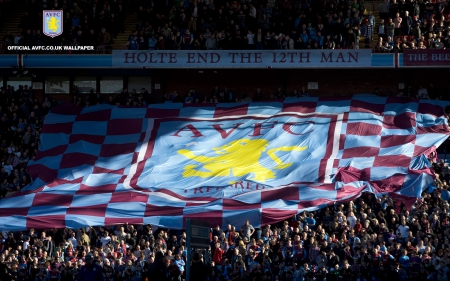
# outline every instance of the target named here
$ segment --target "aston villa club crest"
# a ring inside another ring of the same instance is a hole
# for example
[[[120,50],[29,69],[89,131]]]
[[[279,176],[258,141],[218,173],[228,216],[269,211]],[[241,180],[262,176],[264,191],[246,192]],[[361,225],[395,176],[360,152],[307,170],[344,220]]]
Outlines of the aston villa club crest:
[[[43,32],[45,35],[53,38],[58,36],[62,34],[63,32],[63,11],[61,10],[44,10],[43,13]]]

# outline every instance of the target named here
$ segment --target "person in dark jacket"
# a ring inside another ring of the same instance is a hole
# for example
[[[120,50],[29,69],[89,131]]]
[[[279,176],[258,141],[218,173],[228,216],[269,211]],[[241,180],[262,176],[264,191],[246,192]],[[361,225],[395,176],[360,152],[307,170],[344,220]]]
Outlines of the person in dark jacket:
[[[208,276],[209,276],[211,269],[203,263],[200,257],[199,253],[196,252],[192,254],[192,264],[190,270],[190,280],[193,281],[206,281]]]
[[[88,254],[90,255],[86,255],[85,260],[85,264],[81,269],[78,276],[78,281],[105,281],[102,269],[99,265],[93,263],[93,259],[92,255]]]
[[[149,269],[147,273],[148,280],[154,280],[163,281],[167,280],[166,267],[166,266],[163,261],[164,256],[162,252],[157,252],[155,256],[155,260],[149,267]]]
[[[348,48],[351,49],[353,48],[353,46],[357,45],[357,40],[356,42],[357,37],[355,33],[354,34],[353,29],[349,28],[351,29],[348,29]]]
[[[413,20],[411,16],[410,16],[408,11],[405,11],[405,14],[403,18],[402,23],[403,35],[410,35],[412,30]]]

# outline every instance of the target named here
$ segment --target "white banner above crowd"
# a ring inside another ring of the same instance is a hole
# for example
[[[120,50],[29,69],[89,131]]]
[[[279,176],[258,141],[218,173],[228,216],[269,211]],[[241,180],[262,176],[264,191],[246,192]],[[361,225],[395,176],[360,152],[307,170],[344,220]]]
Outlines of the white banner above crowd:
[[[112,58],[112,67],[123,68],[199,68],[205,69],[210,68],[251,68],[255,69],[262,68],[324,68],[367,67],[371,67],[371,50],[355,50],[303,50],[251,51],[247,50],[193,51],[175,51],[153,50],[114,50]]]

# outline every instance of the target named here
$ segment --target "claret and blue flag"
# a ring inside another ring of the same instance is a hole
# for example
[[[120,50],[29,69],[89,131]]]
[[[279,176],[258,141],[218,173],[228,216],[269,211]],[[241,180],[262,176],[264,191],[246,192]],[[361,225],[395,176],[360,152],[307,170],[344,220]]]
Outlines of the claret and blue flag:
[[[273,223],[292,216],[302,211],[313,211],[335,203],[354,199],[364,192],[371,192],[377,195],[386,194],[411,205],[435,179],[426,155],[434,151],[450,134],[442,104],[435,101],[377,97],[360,95],[340,98],[296,98],[279,101],[229,104],[166,104],[143,107],[120,107],[105,105],[82,108],[67,104],[60,105],[46,117],[41,135],[41,144],[37,157],[29,163],[28,170],[34,182],[17,195],[0,201],[0,230],[22,230],[28,228],[42,228],[79,227],[127,223],[150,224],[170,228],[184,228],[187,218],[203,219],[214,225],[242,225],[247,218],[256,226]]]

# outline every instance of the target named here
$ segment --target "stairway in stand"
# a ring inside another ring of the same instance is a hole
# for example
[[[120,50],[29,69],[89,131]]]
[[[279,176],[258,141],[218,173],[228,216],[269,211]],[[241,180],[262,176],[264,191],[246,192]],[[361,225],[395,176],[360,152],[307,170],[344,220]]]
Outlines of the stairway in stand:
[[[124,19],[124,32],[118,34],[116,39],[114,39],[114,44],[112,44],[112,49],[115,50],[127,50],[128,48],[129,47],[125,45],[128,43],[128,39],[131,33],[134,33],[137,23],[137,16],[138,15],[127,12]]]
[[[14,38],[16,35],[20,30],[19,25],[20,27],[20,22],[25,13],[23,9],[23,7],[22,7],[20,8],[13,9],[11,13],[6,13],[5,19],[4,20],[3,25],[0,29],[0,43],[1,41],[0,49],[0,53],[4,53],[3,46],[3,41],[5,37],[5,35],[9,32]],[[3,1],[6,2],[11,2],[9,1]],[[13,0],[11,1],[15,1],[17,0]]]
[[[372,1],[371,3],[366,1],[365,6],[367,12],[365,13],[363,18],[368,15],[368,12],[371,11],[376,20],[374,28],[373,39],[374,40],[370,42],[370,47],[371,49],[377,44],[378,40],[378,25],[380,24],[381,20],[379,17],[380,4],[381,4],[385,1]],[[360,49],[365,49],[365,45],[364,38],[365,37],[361,36],[359,45]],[[363,28],[363,26],[360,27]]]

